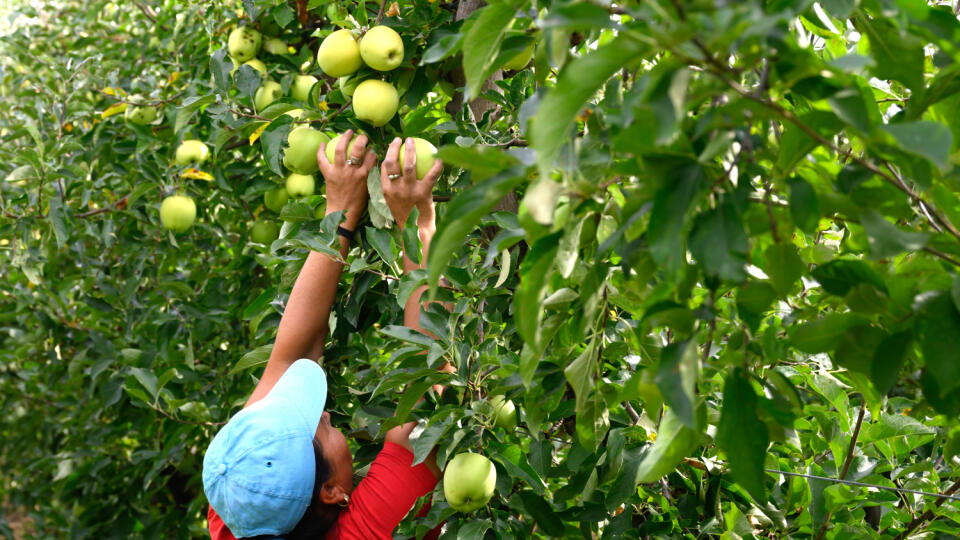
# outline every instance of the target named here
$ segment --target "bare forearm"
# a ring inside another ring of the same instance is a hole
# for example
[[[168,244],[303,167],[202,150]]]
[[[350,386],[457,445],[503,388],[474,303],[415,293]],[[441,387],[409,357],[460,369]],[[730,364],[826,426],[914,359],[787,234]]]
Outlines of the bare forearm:
[[[417,269],[425,269],[431,242],[435,232],[435,224],[431,208],[428,215],[422,216],[418,223],[418,234],[422,247],[420,260],[419,264],[410,259],[405,252],[403,255],[403,267],[405,275]],[[421,286],[414,290],[405,304],[404,311],[404,325],[411,328],[427,334],[432,335],[421,327],[419,323],[420,310],[422,295],[428,286]]]

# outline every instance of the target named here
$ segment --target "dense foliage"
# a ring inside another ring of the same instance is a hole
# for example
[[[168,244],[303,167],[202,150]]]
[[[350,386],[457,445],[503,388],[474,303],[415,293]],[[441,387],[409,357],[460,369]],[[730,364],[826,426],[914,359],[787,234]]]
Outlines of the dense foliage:
[[[960,505],[929,494],[956,493],[960,429],[960,152],[960,22],[949,3],[918,0],[654,0],[616,4],[572,0],[410,1],[259,0],[126,2],[50,0],[6,5],[0,43],[0,466],[0,534],[39,538],[204,536],[206,504],[199,480],[202,454],[211,437],[246,399],[266,358],[289,290],[308,249],[332,252],[334,221],[315,218],[324,193],[286,203],[279,215],[264,207],[264,194],[282,182],[281,158],[294,107],[306,109],[299,121],[332,133],[355,127],[369,133],[380,154],[395,135],[424,137],[438,146],[447,167],[437,189],[439,221],[427,271],[401,276],[398,251],[417,237],[397,234],[372,174],[369,221],[347,262],[324,362],[332,382],[331,415],[349,433],[361,466],[379,450],[378,433],[415,417],[417,459],[438,443],[441,463],[466,448],[488,455],[498,468],[497,494],[488,507],[468,515],[452,512],[438,488],[430,514],[400,526],[411,537],[445,520],[448,538],[579,537],[592,538],[902,538],[917,533],[954,535]],[[323,77],[304,104],[288,96],[295,74],[320,74],[314,61],[319,41],[337,28],[365,29],[379,19],[402,34],[407,54],[400,68],[385,75],[401,92],[401,113],[381,129],[359,123],[335,80]],[[289,45],[281,54],[259,53],[286,96],[259,112],[252,105],[262,77],[252,67],[235,68],[226,54],[227,35],[237,25],[251,25]],[[401,327],[404,298],[422,282],[455,309],[430,308],[420,319],[437,340]],[[179,235],[160,228],[159,202],[176,191],[194,197],[199,219]],[[173,164],[174,150],[183,139],[205,140],[213,157],[197,170]],[[494,426],[489,398],[498,394],[516,401],[521,419],[515,431]],[[257,219],[281,222],[280,238],[267,247],[249,240]],[[158,106],[158,120],[144,126],[123,119],[130,101]],[[439,381],[454,390],[414,407],[415,398]],[[530,45],[535,53],[526,69],[500,70]],[[446,359],[459,368],[453,377],[434,370]]]

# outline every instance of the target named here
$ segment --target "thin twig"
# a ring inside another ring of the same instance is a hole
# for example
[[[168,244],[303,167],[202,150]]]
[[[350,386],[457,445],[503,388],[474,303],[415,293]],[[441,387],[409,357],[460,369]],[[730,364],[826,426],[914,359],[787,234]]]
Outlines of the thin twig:
[[[381,22],[385,12],[386,6],[389,0],[382,0],[377,16],[375,20],[375,25],[379,25]]]
[[[960,500],[960,498],[949,496],[960,488],[960,478],[943,493],[938,500],[934,502],[934,507],[925,511],[919,516],[914,519],[908,524],[906,529],[897,536],[894,540],[903,540],[909,536],[915,529],[934,518],[934,510],[940,506],[948,499]],[[901,490],[909,493],[912,490]]]
[[[122,209],[126,204],[130,195],[129,194],[107,206],[93,210],[73,215],[76,218],[84,218],[111,211]]]
[[[955,496],[951,494],[960,489],[960,479],[943,493],[941,494],[920,491],[916,490],[879,485],[815,475],[763,468],[765,472],[785,475],[842,484],[888,491],[907,493],[928,497],[937,498],[941,500],[953,500],[960,501],[960,496]]]
[[[343,105],[332,114],[324,118],[318,129],[322,130],[328,122],[340,114],[350,105],[351,101],[348,99]]]
[[[151,7],[147,6],[140,2],[134,1],[133,3],[139,8],[144,15],[154,23],[157,23],[157,16]]]
[[[851,466],[856,445],[865,414],[865,404],[861,404],[860,410],[855,425],[848,449],[848,452],[843,462],[839,476],[839,480],[844,480]],[[829,525],[832,512],[828,511],[822,524],[815,535],[814,540],[821,540],[826,532]]]

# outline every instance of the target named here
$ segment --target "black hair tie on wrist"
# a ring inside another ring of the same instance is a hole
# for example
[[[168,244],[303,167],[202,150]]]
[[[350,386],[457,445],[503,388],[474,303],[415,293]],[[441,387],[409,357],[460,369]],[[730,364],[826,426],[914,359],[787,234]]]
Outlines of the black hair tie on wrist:
[[[343,236],[350,241],[354,241],[355,231],[351,231],[339,225],[337,231],[339,235]]]

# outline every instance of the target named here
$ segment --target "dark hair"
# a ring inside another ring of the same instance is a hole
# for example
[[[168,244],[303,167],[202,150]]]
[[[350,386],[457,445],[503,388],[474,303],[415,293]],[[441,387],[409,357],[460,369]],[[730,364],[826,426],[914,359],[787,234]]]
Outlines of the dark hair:
[[[331,476],[332,468],[330,462],[324,457],[320,443],[314,437],[313,442],[316,474],[311,500],[304,515],[292,531],[280,537],[286,540],[314,540],[323,536],[328,530],[332,524],[326,516],[316,511],[317,506],[322,487]],[[255,536],[242,539],[243,540],[269,540],[279,538],[272,535]]]

